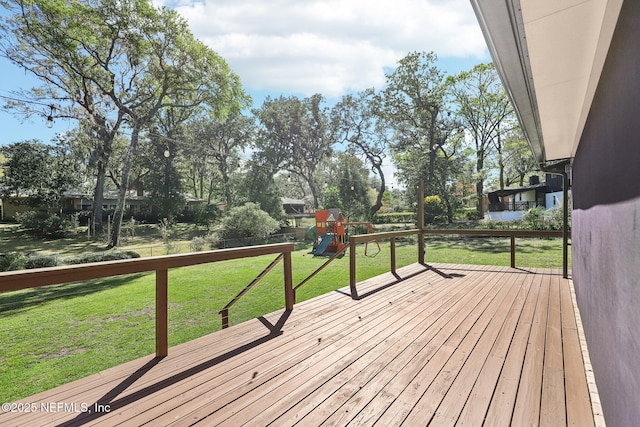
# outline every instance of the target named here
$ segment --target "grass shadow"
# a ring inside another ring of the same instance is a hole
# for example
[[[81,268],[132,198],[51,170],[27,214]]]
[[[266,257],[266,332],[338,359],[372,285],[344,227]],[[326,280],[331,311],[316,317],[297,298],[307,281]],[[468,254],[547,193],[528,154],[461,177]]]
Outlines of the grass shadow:
[[[505,253],[510,253],[510,242],[509,238],[482,237],[472,236],[474,237],[458,236],[460,237],[438,238],[433,238],[425,239],[425,244],[429,247],[435,249],[456,249],[496,254]],[[536,253],[555,250],[558,250],[558,246],[551,243],[544,243],[548,239],[533,239],[516,238],[516,251],[520,253]]]
[[[0,294],[0,318],[14,315],[22,311],[26,310],[57,300],[81,297],[105,290],[128,284],[131,281],[147,274],[143,273],[87,281],[47,286]]]

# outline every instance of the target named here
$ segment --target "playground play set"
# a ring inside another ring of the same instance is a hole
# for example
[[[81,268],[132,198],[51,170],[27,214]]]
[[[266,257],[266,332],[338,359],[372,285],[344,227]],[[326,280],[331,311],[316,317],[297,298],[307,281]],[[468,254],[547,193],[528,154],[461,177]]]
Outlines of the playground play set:
[[[320,210],[316,211],[315,238],[312,253],[316,256],[323,256],[332,255],[337,253],[347,246],[346,227],[361,225],[367,226],[367,233],[373,233],[374,231],[372,224],[368,222],[347,222],[339,209],[329,209],[327,210]],[[378,250],[380,250],[379,243],[375,241],[378,246]],[[366,253],[368,248],[364,248]]]

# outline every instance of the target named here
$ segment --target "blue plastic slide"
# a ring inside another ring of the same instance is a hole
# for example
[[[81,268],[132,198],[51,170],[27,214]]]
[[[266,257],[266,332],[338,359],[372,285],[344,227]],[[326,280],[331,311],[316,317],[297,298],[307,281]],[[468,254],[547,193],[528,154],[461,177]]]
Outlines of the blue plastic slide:
[[[330,234],[326,234],[323,238],[321,242],[316,249],[314,255],[322,255],[327,248],[333,240],[334,235],[332,233]]]

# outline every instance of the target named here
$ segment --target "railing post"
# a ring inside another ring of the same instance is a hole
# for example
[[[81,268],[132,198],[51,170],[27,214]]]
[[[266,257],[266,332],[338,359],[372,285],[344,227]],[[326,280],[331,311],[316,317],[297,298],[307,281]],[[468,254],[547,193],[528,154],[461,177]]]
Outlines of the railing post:
[[[425,263],[425,255],[424,232],[424,182],[421,180],[418,187],[417,222],[417,227],[420,231],[418,238],[418,261],[421,265]]]
[[[396,246],[395,237],[391,237],[390,242],[390,256],[391,268],[391,272],[395,277],[396,273]]]
[[[156,357],[160,358],[168,356],[168,269],[161,269],[156,271]]]
[[[229,324],[229,314],[228,309],[224,309],[220,311],[221,317],[222,329],[224,329],[228,328]]]
[[[283,252],[284,258],[283,266],[284,270],[285,306],[287,311],[292,311],[295,303],[295,295],[293,287],[292,270],[292,257],[291,252],[288,251],[284,253]]]
[[[515,268],[515,234],[511,234],[510,236],[511,250],[511,268]]]
[[[350,292],[353,299],[358,299],[358,296],[356,286],[356,244],[354,240],[350,240],[349,244],[350,246],[349,250],[350,262]]]

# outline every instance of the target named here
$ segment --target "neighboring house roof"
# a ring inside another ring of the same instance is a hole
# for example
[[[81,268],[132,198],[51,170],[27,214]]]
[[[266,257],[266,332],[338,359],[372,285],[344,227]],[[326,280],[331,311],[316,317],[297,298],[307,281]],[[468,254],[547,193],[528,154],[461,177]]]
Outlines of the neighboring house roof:
[[[501,190],[497,190],[486,193],[489,195],[496,195],[501,197],[516,194],[522,193],[533,190],[547,192],[551,189],[544,183],[539,184],[531,185],[515,188],[506,188]]]
[[[299,199],[295,199],[291,198],[281,197],[281,202],[284,206],[284,204],[291,205],[305,205],[305,204],[304,200]]]
[[[64,192],[63,195],[64,197],[68,198],[81,199],[79,198],[88,199],[92,199],[94,195],[75,189],[71,189]],[[137,200],[139,201],[148,199],[146,195],[138,195],[136,190],[129,190],[127,193],[127,201]],[[112,200],[118,200],[118,190],[108,190],[103,192],[103,200],[107,201]],[[189,193],[182,194],[187,202],[207,202],[203,199],[197,198]]]
[[[70,198],[91,198],[94,196],[90,193],[77,189],[70,189],[63,192],[63,197]]]

